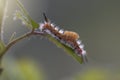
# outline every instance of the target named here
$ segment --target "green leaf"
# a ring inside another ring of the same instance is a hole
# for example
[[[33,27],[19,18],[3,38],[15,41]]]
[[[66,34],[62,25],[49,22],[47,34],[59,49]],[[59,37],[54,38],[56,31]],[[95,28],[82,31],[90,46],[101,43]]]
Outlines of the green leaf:
[[[33,20],[31,21],[33,28],[39,28],[39,24]]]
[[[63,48],[66,52],[80,63],[83,63],[83,61],[82,57],[78,56],[73,49],[63,44],[51,36],[49,35],[47,35],[47,37],[51,42],[55,43],[58,47]]]
[[[3,42],[1,40],[0,43],[0,57],[2,55],[5,49],[5,46]]]
[[[30,27],[34,28],[38,28],[39,26],[40,25],[33,20],[32,19],[29,15],[27,11],[26,11],[24,7],[19,0],[15,0],[17,1],[17,4],[20,9],[20,10],[16,12],[16,16],[24,22],[24,24]],[[80,63],[83,63],[83,61],[82,57],[79,56],[75,53],[73,49],[63,44],[57,40],[53,38],[49,35],[48,34],[48,39],[54,43],[59,47],[62,48],[74,58]]]
[[[33,20],[25,9],[21,2],[18,0],[16,0],[18,6],[20,10],[16,11],[15,16],[21,20],[22,20],[23,23],[25,23],[25,25],[31,28],[31,27],[34,28],[38,28],[39,26],[39,24]]]

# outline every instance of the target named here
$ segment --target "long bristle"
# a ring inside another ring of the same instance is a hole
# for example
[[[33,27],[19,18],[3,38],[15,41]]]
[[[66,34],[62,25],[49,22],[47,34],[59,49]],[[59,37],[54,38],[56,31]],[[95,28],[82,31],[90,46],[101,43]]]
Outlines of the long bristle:
[[[83,63],[87,63],[88,62],[87,55],[82,55],[83,61]]]
[[[49,21],[45,13],[43,13],[43,16],[46,22],[50,22]]]

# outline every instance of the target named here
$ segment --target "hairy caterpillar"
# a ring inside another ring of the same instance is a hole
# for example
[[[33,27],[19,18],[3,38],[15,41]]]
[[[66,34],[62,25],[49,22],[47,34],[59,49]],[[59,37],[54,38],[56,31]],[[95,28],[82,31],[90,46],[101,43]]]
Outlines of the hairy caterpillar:
[[[84,50],[84,46],[81,42],[81,40],[79,40],[79,36],[76,32],[70,31],[65,30],[65,32],[62,28],[61,30],[58,26],[56,26],[50,22],[50,19],[49,21],[45,14],[43,14],[45,21],[44,23],[41,23],[39,28],[41,31],[50,35],[54,38],[61,42],[63,44],[68,46],[74,50],[77,55],[82,57],[83,61],[83,62],[87,61],[86,55],[86,51]]]

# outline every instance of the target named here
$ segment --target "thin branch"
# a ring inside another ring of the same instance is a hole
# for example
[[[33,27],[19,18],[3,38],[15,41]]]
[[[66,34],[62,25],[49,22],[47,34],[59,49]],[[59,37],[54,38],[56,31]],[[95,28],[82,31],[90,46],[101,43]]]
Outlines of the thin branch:
[[[25,38],[29,37],[33,35],[39,35],[44,36],[44,33],[42,32],[38,32],[40,33],[34,32],[32,29],[32,31],[21,36],[17,38],[9,43],[8,44],[6,47],[5,52],[4,50],[3,54],[0,55],[1,58],[6,52],[6,51],[10,50],[8,49],[10,48],[15,44],[21,40]]]

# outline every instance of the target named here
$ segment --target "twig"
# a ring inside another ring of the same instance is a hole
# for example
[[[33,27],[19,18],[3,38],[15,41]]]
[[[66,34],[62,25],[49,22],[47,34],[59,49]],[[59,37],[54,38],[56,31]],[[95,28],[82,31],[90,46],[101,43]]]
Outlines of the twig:
[[[0,55],[0,59],[9,49],[10,48],[16,43],[25,38],[29,37],[33,35],[42,35],[43,37],[44,33],[43,32],[39,32],[39,33],[33,31],[35,30],[32,30],[32,31],[21,36],[15,39],[9,43],[8,44],[6,47],[5,52],[4,50],[3,54]]]

